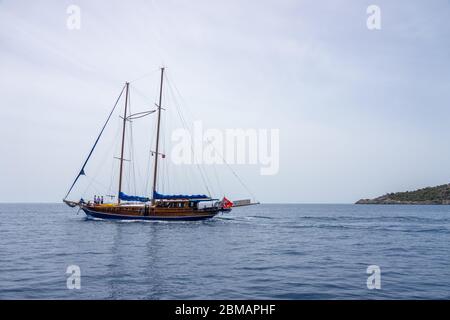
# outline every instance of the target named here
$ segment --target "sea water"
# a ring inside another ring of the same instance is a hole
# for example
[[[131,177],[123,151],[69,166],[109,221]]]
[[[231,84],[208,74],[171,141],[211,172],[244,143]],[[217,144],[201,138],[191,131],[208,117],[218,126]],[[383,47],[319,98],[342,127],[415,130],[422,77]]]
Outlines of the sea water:
[[[450,206],[426,206],[283,204],[268,204],[239,208],[206,221],[186,222],[132,222],[87,220],[83,213],[60,204],[0,204],[0,299],[384,299],[450,299]],[[65,271],[72,270],[74,265],[79,271],[75,280],[71,279],[74,275]],[[376,287],[368,285],[375,275],[379,283]],[[368,268],[376,265],[380,272],[374,275]]]

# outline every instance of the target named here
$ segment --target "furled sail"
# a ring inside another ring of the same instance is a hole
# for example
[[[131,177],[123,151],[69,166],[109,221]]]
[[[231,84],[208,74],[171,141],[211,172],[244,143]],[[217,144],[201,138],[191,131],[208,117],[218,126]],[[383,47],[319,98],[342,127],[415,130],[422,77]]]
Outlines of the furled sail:
[[[147,197],[135,196],[128,195],[122,192],[120,192],[119,195],[120,200],[127,201],[145,202],[147,202],[151,200]]]
[[[211,198],[206,195],[199,194],[197,195],[181,195],[183,194],[175,195],[167,195],[161,194],[155,191],[153,195],[153,198],[156,199],[164,199],[168,200],[181,199],[193,199],[191,200],[198,199],[209,199]]]

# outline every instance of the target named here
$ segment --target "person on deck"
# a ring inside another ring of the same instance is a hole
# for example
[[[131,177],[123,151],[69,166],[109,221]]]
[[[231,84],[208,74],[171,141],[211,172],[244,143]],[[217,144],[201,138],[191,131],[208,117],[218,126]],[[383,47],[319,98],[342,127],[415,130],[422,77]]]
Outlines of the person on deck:
[[[97,204],[98,202],[97,196],[95,194],[94,196],[94,204]]]
[[[102,195],[101,197],[101,204],[105,203],[104,202],[104,199]]]

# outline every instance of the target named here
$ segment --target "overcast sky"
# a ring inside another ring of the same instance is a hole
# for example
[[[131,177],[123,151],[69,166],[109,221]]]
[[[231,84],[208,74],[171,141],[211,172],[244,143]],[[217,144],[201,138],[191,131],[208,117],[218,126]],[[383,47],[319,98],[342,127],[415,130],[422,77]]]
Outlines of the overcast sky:
[[[2,122],[0,126],[0,202],[45,202],[60,201],[73,179],[124,82],[141,76],[164,65],[188,104],[207,126],[221,128],[280,128],[280,169],[277,175],[261,176],[258,167],[243,169],[241,177],[261,202],[346,203],[391,192],[450,182],[450,58],[450,4],[448,0],[318,1],[210,1],[38,1],[0,0],[0,101]],[[67,6],[75,4],[81,8],[81,30],[69,30],[66,25]],[[368,30],[366,9],[371,3],[381,7],[381,30]]]

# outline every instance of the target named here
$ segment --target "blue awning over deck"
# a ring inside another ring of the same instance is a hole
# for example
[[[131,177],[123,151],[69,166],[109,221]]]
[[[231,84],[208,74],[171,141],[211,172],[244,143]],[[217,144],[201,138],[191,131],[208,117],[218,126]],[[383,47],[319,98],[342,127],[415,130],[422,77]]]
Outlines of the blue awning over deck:
[[[206,195],[201,194],[195,195],[184,195],[180,194],[176,195],[167,195],[161,194],[157,192],[154,192],[153,198],[156,199],[164,199],[168,200],[183,199],[188,199],[192,200],[201,199],[209,199],[211,198]]]
[[[142,202],[146,202],[150,201],[150,199],[146,197],[134,196],[126,195],[125,193],[121,192],[119,194],[119,199],[125,201],[131,201]]]

